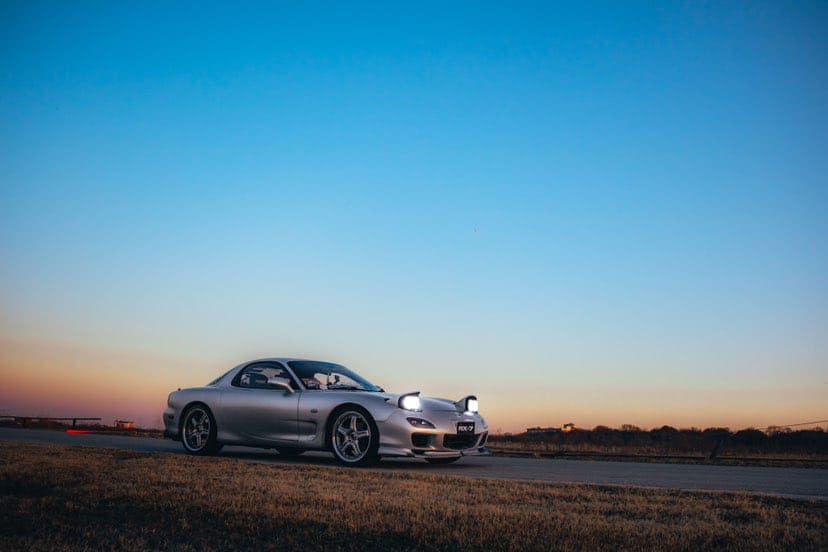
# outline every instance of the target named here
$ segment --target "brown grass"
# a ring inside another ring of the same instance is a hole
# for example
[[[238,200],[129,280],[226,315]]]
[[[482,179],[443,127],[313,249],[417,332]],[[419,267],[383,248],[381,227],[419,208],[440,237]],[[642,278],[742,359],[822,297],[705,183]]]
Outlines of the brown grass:
[[[484,480],[418,474],[259,464],[224,458],[197,458],[177,455],[0,442],[0,550],[120,549],[297,549],[366,550],[395,548],[405,550],[535,550],[562,549],[697,550],[701,549],[778,550],[819,550],[828,548],[828,504],[733,493],[715,493]]]
[[[494,455],[545,458],[584,459],[602,461],[671,463],[676,464],[710,464],[730,466],[797,467],[805,468],[828,469],[828,458],[824,455],[815,455],[775,453],[730,453],[711,458],[709,454],[686,452],[665,451],[652,448],[614,447],[603,447],[586,444],[560,446],[541,442],[506,442],[490,439],[487,445]]]

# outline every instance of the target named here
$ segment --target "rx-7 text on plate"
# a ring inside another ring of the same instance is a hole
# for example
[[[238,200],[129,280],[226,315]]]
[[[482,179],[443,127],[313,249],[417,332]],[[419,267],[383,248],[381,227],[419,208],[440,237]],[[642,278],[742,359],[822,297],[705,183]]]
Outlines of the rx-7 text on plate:
[[[341,464],[356,466],[371,464],[381,457],[419,457],[436,464],[453,462],[465,455],[486,455],[487,425],[479,413],[477,397],[469,395],[457,401],[420,397],[418,392],[399,394],[388,393],[343,366],[333,363],[287,358],[269,358],[242,363],[206,386],[175,391],[168,396],[168,406],[163,415],[166,436],[181,441],[186,451],[193,454],[217,453],[223,445],[240,445],[275,449],[282,455],[297,455],[308,450],[331,451]]]

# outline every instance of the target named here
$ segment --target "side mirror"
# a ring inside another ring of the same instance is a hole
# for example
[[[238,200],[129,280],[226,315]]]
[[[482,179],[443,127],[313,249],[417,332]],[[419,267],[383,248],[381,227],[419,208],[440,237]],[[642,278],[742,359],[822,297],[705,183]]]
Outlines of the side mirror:
[[[274,377],[267,380],[268,387],[283,389],[289,394],[293,394],[294,391],[289,382],[289,381],[284,378]]]

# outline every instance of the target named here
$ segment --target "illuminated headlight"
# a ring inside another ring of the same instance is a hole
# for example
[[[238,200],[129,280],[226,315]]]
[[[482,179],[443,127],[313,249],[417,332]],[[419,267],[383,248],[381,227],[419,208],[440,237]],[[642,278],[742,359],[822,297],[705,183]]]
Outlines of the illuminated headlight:
[[[468,412],[475,413],[479,412],[479,404],[477,398],[469,397],[466,401],[466,411]]]
[[[436,427],[432,423],[424,419],[410,417],[406,419],[412,426],[420,428],[428,428],[433,429]]]
[[[403,409],[408,410],[416,411],[420,410],[421,406],[420,396],[414,394],[402,396],[399,400],[398,406]]]

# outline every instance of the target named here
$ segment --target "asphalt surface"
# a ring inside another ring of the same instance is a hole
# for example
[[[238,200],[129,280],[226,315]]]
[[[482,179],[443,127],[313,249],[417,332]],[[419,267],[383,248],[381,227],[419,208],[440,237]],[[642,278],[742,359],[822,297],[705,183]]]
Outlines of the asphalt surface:
[[[626,485],[694,490],[735,491],[758,493],[817,500],[828,500],[828,470],[821,469],[669,464],[552,459],[517,458],[491,456],[487,457],[467,457],[449,466],[434,466],[417,459],[388,459],[381,462],[377,471],[404,471],[480,478],[594,484]],[[149,452],[184,453],[181,444],[170,440],[109,435],[75,434],[53,431],[0,428],[0,440],[125,449]],[[309,452],[297,458],[282,458],[274,451],[244,447],[228,447],[220,452],[221,457],[268,463],[325,466],[337,466],[331,454]]]

